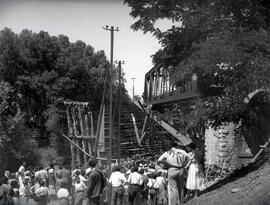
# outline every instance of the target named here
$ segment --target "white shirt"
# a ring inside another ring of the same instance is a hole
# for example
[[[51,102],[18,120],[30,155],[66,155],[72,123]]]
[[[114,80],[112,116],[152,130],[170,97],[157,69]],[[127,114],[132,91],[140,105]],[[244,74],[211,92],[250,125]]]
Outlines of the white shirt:
[[[79,175],[80,181],[87,182],[88,180],[84,177],[81,175]]]
[[[77,171],[80,172],[82,171],[80,169],[76,169],[72,171],[72,175],[70,176],[74,177]]]
[[[155,188],[155,186],[156,180],[152,178],[149,178],[147,185],[147,187],[151,188]]]
[[[137,172],[134,172],[130,174],[128,178],[128,182],[131,184],[133,184],[142,185],[143,183],[143,179],[141,175]]]
[[[25,171],[25,167],[22,165],[21,165],[18,171],[19,173],[24,174]]]
[[[113,187],[118,187],[125,184],[126,183],[126,179],[123,173],[122,173],[118,171],[114,172],[111,175],[110,180],[109,178],[109,183],[111,183]]]
[[[75,181],[75,192],[78,191],[83,191],[87,189],[87,187],[83,181],[80,181],[80,183],[76,183]]]
[[[63,198],[68,198],[69,194],[68,190],[64,188],[60,188],[57,193],[57,195],[58,199]]]
[[[86,172],[86,175],[90,173],[92,170],[92,168],[88,167],[90,168],[87,168],[85,172]]]
[[[170,148],[172,149],[162,154],[158,160],[158,161],[162,161],[164,160],[170,164],[176,166],[180,166],[178,167],[185,165],[188,160],[190,157],[184,150],[175,148]]]
[[[156,178],[156,181],[154,185],[154,188],[159,188],[163,186],[165,186],[166,182],[164,178],[165,177],[160,176]]]
[[[46,187],[41,187],[37,189],[35,193],[40,196],[48,195],[48,188]]]

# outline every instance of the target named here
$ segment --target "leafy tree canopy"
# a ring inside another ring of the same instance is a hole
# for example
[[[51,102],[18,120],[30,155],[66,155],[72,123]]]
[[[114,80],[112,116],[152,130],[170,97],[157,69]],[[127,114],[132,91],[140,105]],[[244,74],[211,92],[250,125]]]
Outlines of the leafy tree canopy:
[[[14,153],[13,158],[20,159],[24,158],[29,159],[28,151],[21,147],[17,146],[19,142],[35,137],[40,141],[39,145],[48,145],[50,136],[59,137],[60,132],[67,130],[66,116],[63,101],[68,99],[72,100],[89,102],[94,115],[98,112],[101,101],[105,75],[109,63],[103,51],[95,51],[94,48],[81,41],[74,42],[70,42],[67,36],[61,35],[57,37],[51,36],[46,32],[42,31],[35,33],[29,30],[24,30],[19,34],[14,33],[11,29],[6,28],[0,32],[0,80],[1,84],[0,93],[0,129],[4,133],[0,139],[0,144],[6,147],[9,151]]]
[[[192,105],[189,109],[189,114],[185,115],[187,127],[196,129],[196,127],[203,125],[210,121],[215,125],[219,125],[225,122],[237,122],[241,121],[243,125],[247,126],[257,121],[261,104],[270,102],[268,97],[261,98],[261,103],[253,107],[248,104],[244,103],[245,98],[252,92],[257,89],[264,89],[269,90],[269,84],[270,74],[269,70],[270,60],[270,46],[269,42],[270,16],[270,2],[266,0],[177,0],[170,1],[156,0],[144,0],[140,1],[132,0],[125,0],[125,3],[132,8],[130,15],[137,21],[131,27],[135,30],[140,30],[153,33],[161,43],[162,49],[153,55],[153,60],[156,65],[162,63],[165,67],[174,66],[175,70],[174,80],[176,84],[184,77],[188,78],[195,74],[197,75],[199,89],[203,100],[197,102],[196,106]],[[168,19],[172,21],[172,27],[165,31],[161,31],[157,26],[157,22],[163,19]]]

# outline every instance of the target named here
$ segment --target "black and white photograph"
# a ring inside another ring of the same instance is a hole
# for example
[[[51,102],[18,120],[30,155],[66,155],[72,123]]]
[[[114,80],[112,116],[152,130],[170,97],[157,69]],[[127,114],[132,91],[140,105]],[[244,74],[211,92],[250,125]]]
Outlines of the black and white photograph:
[[[270,0],[0,0],[0,205],[270,205]]]

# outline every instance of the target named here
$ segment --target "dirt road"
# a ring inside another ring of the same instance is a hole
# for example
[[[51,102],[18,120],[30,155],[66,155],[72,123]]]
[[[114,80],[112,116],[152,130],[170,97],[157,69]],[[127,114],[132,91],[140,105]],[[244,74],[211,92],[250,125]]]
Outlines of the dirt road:
[[[270,160],[269,160],[255,170],[249,171],[242,170],[242,173],[240,172],[230,181],[226,183],[220,187],[208,192],[203,194],[196,199],[189,200],[186,204],[189,205],[229,205],[270,205]]]

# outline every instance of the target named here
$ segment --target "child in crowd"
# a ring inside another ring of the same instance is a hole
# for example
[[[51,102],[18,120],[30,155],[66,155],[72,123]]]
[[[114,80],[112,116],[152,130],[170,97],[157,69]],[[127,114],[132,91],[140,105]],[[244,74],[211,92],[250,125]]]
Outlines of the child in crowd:
[[[29,201],[30,191],[28,186],[29,178],[30,177],[27,176],[19,178],[19,184],[20,182],[19,189],[19,193],[20,201],[21,205],[28,205]]]
[[[74,183],[75,191],[75,205],[82,205],[84,198],[84,192],[87,188],[87,187],[84,182],[85,181],[81,180],[79,176],[76,176],[75,179],[75,185]]]
[[[69,193],[66,187],[66,185],[63,181],[61,182],[60,183],[60,188],[57,193],[57,196],[59,201],[59,205],[69,205]]]
[[[56,179],[54,173],[54,169],[50,168],[48,172],[49,172],[48,178],[49,190],[49,200],[55,199],[56,194],[55,187],[56,183]]]
[[[35,193],[38,199],[38,205],[47,205],[48,199],[48,193],[49,195],[48,189],[45,185],[45,181],[44,180],[40,180],[39,185],[40,183],[40,188],[37,189]]]
[[[19,186],[18,181],[14,180],[12,182],[11,180],[10,187],[10,191],[9,193],[12,199],[12,201],[13,205],[21,205],[19,197]]]
[[[166,189],[165,191],[166,185],[166,181],[164,176],[164,172],[163,174],[161,171],[157,173],[157,176],[156,181],[154,185],[155,188],[158,189],[157,198],[157,203],[158,205],[162,205],[166,204]]]
[[[155,176],[155,174],[153,173],[149,173],[148,176],[148,181],[147,185],[148,189],[148,193],[149,205],[156,205],[158,190],[155,186],[156,181]]]

